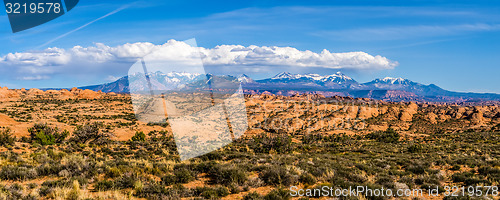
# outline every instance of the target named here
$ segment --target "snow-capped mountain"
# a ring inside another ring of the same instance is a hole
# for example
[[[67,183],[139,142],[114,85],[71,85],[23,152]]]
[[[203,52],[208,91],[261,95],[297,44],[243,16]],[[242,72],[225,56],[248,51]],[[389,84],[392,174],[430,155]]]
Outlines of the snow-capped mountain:
[[[288,72],[282,72],[278,74],[271,78],[272,79],[295,79],[300,78],[300,76],[298,77],[293,74],[292,74]]]
[[[355,80],[340,72],[334,74],[328,75],[323,76],[318,74],[292,74],[288,72],[282,72],[269,79],[258,80],[257,82],[262,84],[286,87],[302,87],[306,88],[315,87],[326,87],[332,89],[348,88],[353,86],[357,86],[359,85]]]
[[[413,82],[407,79],[402,78],[398,77],[399,78],[388,77],[386,77],[382,79],[376,79],[370,82],[369,82],[365,84],[383,85],[409,85],[413,84]]]
[[[277,80],[290,79],[288,80],[297,79],[306,79],[323,82],[336,82],[340,84],[346,82],[350,81],[354,81],[353,79],[340,72],[330,75],[322,76],[318,74],[292,74],[288,72],[283,72],[278,74],[271,78],[273,80]]]
[[[251,78],[245,74],[242,74],[237,77],[238,81],[240,81],[242,83],[255,83],[255,81]]]
[[[396,89],[400,89],[413,86],[419,85],[420,84],[410,81],[411,80],[400,78],[386,77],[382,79],[376,79],[370,82],[368,82],[363,84],[365,87],[381,89],[391,89],[389,90]]]
[[[468,99],[479,99],[500,100],[500,94],[463,93],[447,91],[433,84],[426,85],[402,78],[379,78],[369,82],[360,84],[350,77],[340,72],[330,75],[308,74],[294,74],[287,72],[283,72],[276,75],[271,78],[259,80],[255,80],[244,74],[235,77],[227,75],[219,76],[181,72],[172,72],[168,73],[155,72],[153,73],[148,73],[153,89],[164,90],[174,89],[180,87],[186,87],[196,89],[203,89],[209,81],[212,87],[226,90],[238,88],[240,84],[244,90],[258,92],[270,91],[278,94],[282,94],[286,91],[317,92],[329,92],[333,94],[355,97],[362,97],[396,101],[418,100],[433,101],[452,101]],[[149,86],[143,74],[131,74],[130,77],[123,77],[114,82],[99,85],[80,87],[82,89],[88,89],[96,91],[126,93],[130,91],[147,90]],[[129,85],[129,81],[134,84]]]
[[[325,86],[334,87],[335,87],[335,85],[348,87],[355,88],[353,87],[358,87],[360,86],[359,83],[350,77],[340,72],[338,72],[336,73],[331,75],[325,76],[321,79],[321,82],[323,82]]]
[[[200,74],[196,73],[176,72],[163,73],[163,72],[158,71],[156,72],[152,72],[147,74],[149,77],[151,85],[153,90],[170,90],[185,86],[187,84],[201,80],[205,78],[205,75]],[[143,73],[135,73],[128,77],[130,85],[129,86],[130,91],[145,91],[149,90],[149,85],[147,82],[146,78]]]
[[[408,80],[409,79],[399,78],[386,77],[382,79],[376,79],[370,82],[362,84],[365,89],[374,90],[393,90],[404,91],[413,93],[417,95],[445,95],[448,91],[444,90],[437,86],[432,84],[426,85]]]

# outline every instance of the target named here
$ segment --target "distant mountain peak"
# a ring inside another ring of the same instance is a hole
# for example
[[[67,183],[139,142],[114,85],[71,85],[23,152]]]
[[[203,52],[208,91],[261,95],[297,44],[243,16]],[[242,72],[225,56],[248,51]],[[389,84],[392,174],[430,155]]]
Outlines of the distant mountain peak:
[[[278,93],[295,90],[300,91],[322,91],[328,93],[367,98],[384,99],[392,101],[418,100],[433,101],[467,101],[473,99],[500,100],[500,94],[459,93],[445,90],[433,84],[425,85],[408,79],[388,77],[376,79],[370,82],[360,84],[353,79],[339,71],[330,75],[308,74],[293,74],[289,72],[283,72],[276,75],[274,77],[260,80],[254,80],[245,74],[237,76],[238,80],[241,82],[245,89],[252,90],[256,90],[253,92],[266,91],[273,91]],[[211,78],[212,74],[207,74],[207,77],[201,74],[178,72],[163,73],[159,72],[150,72],[152,84],[156,87],[165,85],[170,87],[162,89],[175,89],[177,86],[204,80],[208,77]],[[90,89],[96,91],[124,93],[128,93],[130,89],[137,90],[148,86],[145,81],[135,84],[129,85],[129,79],[139,79],[145,75],[139,72],[138,73],[123,77],[111,83],[82,87],[82,89]],[[386,95],[398,93],[395,96]],[[191,87],[196,88],[196,84]]]
[[[272,79],[278,79],[293,78],[294,76],[294,75],[288,72],[282,72],[278,74],[271,78]]]
[[[393,85],[405,85],[411,84],[415,83],[410,80],[399,77],[396,78],[392,77],[386,77],[381,79],[379,78],[376,79],[369,83],[377,83]]]
[[[338,79],[346,81],[352,81],[354,80],[350,77],[346,75],[339,71],[334,74],[325,76],[326,79]]]
[[[251,78],[245,74],[240,74],[242,75],[237,76],[238,81],[240,81],[242,83],[254,83],[255,81]]]
[[[386,77],[382,79],[381,80],[385,82],[390,82],[392,84],[399,83],[397,82],[402,82],[408,79],[404,79],[400,77],[395,78],[393,77]]]
[[[311,73],[305,74],[294,74],[287,72],[282,72],[278,74],[271,78],[272,79],[302,79],[300,78],[312,79],[318,81],[327,81],[335,79],[348,80],[353,80],[352,78],[346,75],[339,71],[335,73],[330,75],[322,76],[318,74]]]

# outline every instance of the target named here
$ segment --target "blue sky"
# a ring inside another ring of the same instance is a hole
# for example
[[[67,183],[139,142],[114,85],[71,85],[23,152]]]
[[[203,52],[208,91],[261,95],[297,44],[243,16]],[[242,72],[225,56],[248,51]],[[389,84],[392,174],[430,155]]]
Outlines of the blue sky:
[[[90,47],[100,43],[112,47],[127,43],[146,42],[161,45],[172,39],[179,41],[196,38],[198,46],[209,49],[219,45],[267,46],[292,47],[302,51],[309,50],[319,54],[325,49],[334,53],[363,52],[374,56],[379,55],[399,64],[393,68],[361,69],[344,68],[336,69],[317,67],[272,67],[264,73],[248,72],[253,78],[265,78],[281,71],[297,73],[312,73],[330,74],[340,70],[360,82],[365,82],[386,76],[401,77],[425,84],[433,83],[445,89],[456,91],[489,92],[500,93],[500,55],[500,2],[496,1],[288,1],[128,1],[100,1],[86,0],[81,2],[73,10],[46,24],[18,33],[12,34],[6,13],[0,14],[0,59],[10,53],[21,52],[47,52],[47,48],[71,49],[75,46]],[[95,66],[68,76],[68,70],[57,71],[65,66],[56,67],[49,72],[44,65],[32,66],[18,70],[15,65],[0,65],[0,85],[12,87],[70,87],[108,82],[102,77],[126,75],[131,62],[125,61],[121,63],[114,62],[112,67],[98,62]],[[16,76],[4,75],[8,73],[40,73],[39,78],[20,79]],[[109,15],[84,27],[81,26],[109,14]]]

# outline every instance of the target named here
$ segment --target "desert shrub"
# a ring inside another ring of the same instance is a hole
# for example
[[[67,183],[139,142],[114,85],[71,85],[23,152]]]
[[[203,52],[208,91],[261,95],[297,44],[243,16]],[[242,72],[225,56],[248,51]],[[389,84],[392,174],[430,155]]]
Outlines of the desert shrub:
[[[272,150],[276,152],[277,153],[287,153],[293,150],[293,145],[292,141],[291,136],[285,134],[281,134],[274,136],[269,136],[265,134],[260,134],[262,135],[254,136],[252,139],[249,144],[250,148],[251,148],[257,153],[268,153]]]
[[[375,140],[379,142],[388,143],[395,143],[399,142],[400,137],[401,137],[399,133],[397,133],[394,129],[390,128],[386,129],[388,130],[382,132],[380,131],[373,132],[369,134],[366,135],[366,138]]]
[[[218,165],[214,167],[207,173],[207,177],[211,180],[209,181],[215,184],[220,184],[227,185],[236,184],[240,185],[244,183],[248,179],[246,173],[241,169],[235,166],[226,166]]]
[[[491,167],[489,166],[485,166],[487,167],[479,167],[477,171],[478,171],[479,174],[486,176],[498,176],[496,177],[500,176],[500,169]]]
[[[461,173],[456,173],[452,175],[452,181],[456,183],[459,182],[464,182],[468,179],[472,178],[474,174],[473,174],[469,172],[465,172]]]
[[[415,186],[415,181],[412,177],[406,176],[402,177],[401,177],[398,182],[406,184],[409,188],[413,188],[414,184]]]
[[[421,185],[425,184],[440,185],[440,182],[437,176],[433,175],[418,175],[414,180],[416,184]]]
[[[41,176],[56,175],[58,175],[62,169],[62,166],[59,164],[51,163],[47,163],[45,164],[39,165],[36,169],[38,174]]]
[[[146,140],[146,136],[141,130],[140,132],[136,132],[134,136],[131,139],[131,141],[142,141],[142,142]]]
[[[201,173],[207,173],[213,170],[217,167],[221,167],[219,166],[221,165],[214,161],[211,161],[207,162],[203,162],[196,165],[195,170]]]
[[[261,173],[259,174],[259,178],[263,180],[266,184],[272,185],[283,186],[288,186],[296,182],[297,178],[288,172],[289,171],[284,168],[279,166],[274,166],[265,170]]]
[[[377,177],[377,179],[375,183],[376,183],[383,186],[387,188],[393,188],[395,187],[394,180],[392,177],[388,176],[386,176],[382,175],[382,176]]]
[[[80,199],[81,192],[80,189],[80,185],[78,181],[76,180],[74,180],[72,184],[72,188],[67,195],[65,199],[68,200],[76,200]]]
[[[421,165],[412,165],[408,167],[407,170],[415,174],[424,174],[426,169],[428,169],[425,166]]]
[[[179,199],[181,198],[177,196],[176,198],[169,198],[169,192],[164,186],[156,184],[148,184],[134,194],[138,197],[150,199]],[[172,195],[171,197],[176,197]]]
[[[12,136],[10,128],[4,128],[0,129],[0,146],[14,146],[15,142],[15,136]]]
[[[119,169],[115,167],[110,167],[112,168],[107,168],[105,175],[108,178],[115,178],[120,176],[121,174],[121,173],[120,169]]]
[[[276,188],[278,189],[273,190],[266,195],[264,197],[265,200],[286,200],[291,199],[290,191],[280,188]]]
[[[167,185],[165,186],[169,186],[174,184],[178,181],[177,180],[176,176],[171,174],[168,174],[166,175],[161,178],[162,182],[162,184]]]
[[[205,187],[197,187],[194,189],[193,190],[193,196],[200,196],[206,199],[216,199],[230,195],[229,194],[228,188],[220,186],[215,188]]]
[[[55,188],[60,187],[64,187],[66,186],[64,181],[62,180],[48,180],[44,181],[41,185],[41,187]]]
[[[13,183],[15,184],[9,185],[4,189],[7,194],[8,192],[8,195],[6,199],[24,199],[23,191],[24,189],[23,185],[22,185],[18,183]]]
[[[181,199],[181,197],[186,197],[191,196],[191,191],[183,186],[179,184],[177,184],[172,187],[167,189],[162,185],[155,183],[147,183],[141,190],[136,192],[135,196],[139,197],[153,200],[172,199]]]
[[[66,170],[69,175],[73,176],[77,175],[93,176],[97,174],[97,165],[95,161],[84,157],[80,155],[76,154],[72,154],[62,159],[61,163],[55,164],[60,166],[60,170]]]
[[[46,186],[41,186],[39,190],[38,189],[38,194],[43,197],[46,196],[54,191],[54,188]]]
[[[205,161],[210,160],[222,160],[223,158],[222,154],[220,152],[214,151],[216,152],[210,152],[201,156],[199,156],[200,159]]]
[[[321,134],[305,134],[302,138],[301,140],[303,144],[311,144],[319,142],[322,142],[323,140],[323,135]]]
[[[299,176],[299,181],[302,183],[312,185],[316,183],[316,178],[310,174],[308,173],[304,173]]]
[[[33,179],[37,177],[38,176],[37,171],[33,168],[29,168],[24,166],[6,165],[7,166],[3,166],[0,172],[0,178],[6,180],[20,180]]]
[[[135,183],[140,180],[138,176],[134,173],[126,173],[124,174],[113,182],[113,186],[118,189],[120,189],[133,188]]]
[[[95,190],[98,191],[105,191],[112,190],[114,187],[114,182],[109,180],[100,180],[102,181],[98,181],[94,186]]]
[[[243,190],[236,184],[232,184],[228,186],[229,190],[231,194],[237,194],[241,192]]]
[[[189,182],[194,180],[195,179],[195,175],[192,171],[185,168],[177,168],[179,169],[175,169],[174,172],[176,183],[189,183]]]
[[[423,145],[419,144],[413,144],[408,147],[408,152],[413,153],[421,153],[423,150]]]
[[[256,192],[251,192],[247,194],[243,197],[243,200],[263,200],[264,198],[264,197]]]
[[[103,144],[109,142],[110,138],[114,135],[111,133],[106,129],[101,130],[102,124],[96,123],[90,123],[82,126],[77,126],[77,127],[73,134],[72,140],[76,142],[86,144],[84,143]]]
[[[30,141],[33,143],[37,143],[41,145],[52,145],[57,143],[61,143],[66,139],[69,134],[70,133],[66,130],[60,132],[57,127],[52,127],[45,123],[40,123],[36,124],[32,127],[27,130],[30,134]]]

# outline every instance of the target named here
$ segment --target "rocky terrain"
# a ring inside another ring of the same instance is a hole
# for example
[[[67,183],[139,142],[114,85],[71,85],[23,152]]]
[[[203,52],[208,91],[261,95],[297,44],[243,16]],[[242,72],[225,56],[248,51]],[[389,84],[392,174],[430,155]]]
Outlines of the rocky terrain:
[[[384,130],[389,127],[408,133],[453,132],[461,132],[469,130],[491,130],[499,127],[500,119],[500,111],[499,102],[454,103],[390,102],[365,98],[356,98],[336,96],[326,97],[320,94],[275,95],[270,93],[254,94],[245,96],[250,129],[247,133],[252,134],[270,131],[292,134],[300,134],[320,132],[326,134],[343,132],[356,133],[366,133],[377,130]],[[122,139],[128,139],[136,130],[153,128],[135,119],[129,95],[123,94],[96,92],[74,88],[70,90],[65,90],[11,89],[5,87],[0,89],[0,123],[4,126],[10,127],[20,136],[27,135],[27,127],[34,123],[43,122],[53,123],[64,128],[71,129],[78,125],[88,121],[102,121],[114,127]],[[133,128],[119,126],[119,124],[133,124]]]
[[[326,97],[320,94],[292,94],[285,96],[268,93],[245,95],[249,128],[243,137],[216,151],[184,161],[180,161],[177,147],[168,123],[145,123],[138,121],[134,114],[129,95],[99,92],[74,88],[69,90],[10,89],[0,88],[0,199],[260,199],[292,199],[288,190],[292,184],[302,188],[365,186],[372,188],[409,189],[424,189],[424,194],[410,199],[444,199],[443,192],[438,198],[425,195],[430,187],[445,191],[445,186],[457,186],[498,185],[500,178],[500,115],[499,102],[494,101],[453,103],[389,102],[367,98],[357,98],[337,96]],[[192,96],[179,94],[177,98],[189,100]],[[498,199],[498,195],[490,194],[483,198]],[[361,196],[354,199],[375,199]]]

